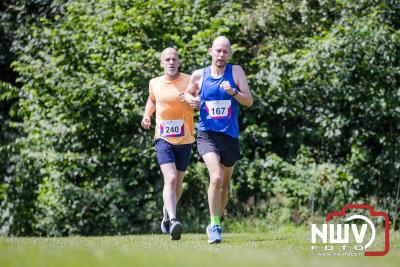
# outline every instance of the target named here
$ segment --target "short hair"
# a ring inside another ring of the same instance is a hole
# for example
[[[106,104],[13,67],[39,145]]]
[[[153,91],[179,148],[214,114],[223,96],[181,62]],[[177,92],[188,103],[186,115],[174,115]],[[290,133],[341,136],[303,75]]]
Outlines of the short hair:
[[[161,53],[160,57],[160,61],[162,61],[164,56],[165,56],[166,53],[170,52],[174,52],[179,59],[179,56],[177,51],[175,51],[177,50],[171,47],[168,47],[164,49]]]
[[[231,46],[230,41],[227,37],[223,36],[219,36],[215,38],[212,44],[212,47],[214,47],[214,46],[217,41],[221,41],[225,42],[229,45],[229,49]]]

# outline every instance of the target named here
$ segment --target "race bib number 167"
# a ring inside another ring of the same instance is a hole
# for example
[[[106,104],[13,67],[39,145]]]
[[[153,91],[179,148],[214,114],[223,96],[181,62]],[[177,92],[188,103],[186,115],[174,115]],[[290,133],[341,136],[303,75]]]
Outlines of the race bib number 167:
[[[232,100],[217,100],[213,101],[206,101],[206,108],[209,114],[208,117],[211,118],[216,119],[220,119],[226,117],[230,115],[231,101]]]

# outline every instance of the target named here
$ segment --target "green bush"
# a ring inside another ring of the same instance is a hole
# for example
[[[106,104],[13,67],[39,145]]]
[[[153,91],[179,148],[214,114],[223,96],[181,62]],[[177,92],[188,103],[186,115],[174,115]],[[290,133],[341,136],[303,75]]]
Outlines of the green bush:
[[[232,182],[227,214],[234,217],[251,216],[276,218],[277,223],[285,222],[304,223],[313,215],[324,214],[350,201],[367,201],[376,196],[378,206],[393,211],[400,164],[399,109],[399,91],[400,5],[395,1],[295,1],[205,1],[161,1],[96,0],[92,1],[69,1],[52,16],[41,15],[39,20],[23,25],[18,33],[22,36],[15,48],[18,58],[12,66],[19,76],[18,104],[4,113],[8,119],[10,110],[17,113],[22,122],[20,135],[0,144],[2,168],[0,172],[6,174],[0,180],[0,224],[2,231],[12,235],[85,235],[124,234],[158,230],[162,204],[161,192],[163,184],[152,144],[152,131],[144,131],[140,126],[149,80],[162,72],[159,63],[159,52],[168,45],[179,49],[182,61],[181,71],[187,73],[209,64],[208,47],[217,35],[224,34],[232,40],[234,51],[232,61],[243,65],[256,101],[251,109],[240,109],[240,121],[243,158],[236,168]],[[208,218],[207,192],[208,174],[202,163],[192,163],[184,182],[184,192],[178,213],[188,226],[187,230],[200,230],[206,225]],[[5,86],[0,96],[9,95],[12,90]],[[2,125],[1,129],[8,134],[12,129]]]
[[[258,68],[252,79],[252,84],[259,100],[255,112],[261,122],[254,130],[258,131],[256,138],[248,132],[246,138],[253,138],[244,142],[252,147],[250,157],[256,152],[263,156],[271,150],[290,162],[295,159],[298,149],[302,146],[309,147],[319,163],[330,162],[341,165],[350,171],[360,182],[356,189],[360,198],[374,195],[381,199],[391,198],[391,209],[394,209],[400,163],[399,159],[399,112],[400,96],[398,92],[400,73],[398,52],[400,48],[399,29],[400,5],[395,1],[385,1],[374,4],[369,1],[338,1],[332,6],[332,1],[316,1],[314,6],[303,5],[298,7],[293,4],[284,5],[278,12],[288,14],[277,19],[266,16],[270,10],[258,10],[259,16],[254,18],[258,24],[254,26],[261,31],[263,26],[282,24],[287,26],[294,25],[291,29],[279,25],[282,30],[278,36],[265,30],[266,36],[262,38],[260,50],[265,51],[253,59],[253,65]],[[274,4],[275,9],[281,4]],[[296,27],[299,22],[302,26]]]
[[[288,163],[275,154],[268,154],[261,158],[247,164],[240,165],[234,176],[233,186],[236,193],[241,198],[246,197],[247,202],[241,202],[240,199],[235,199],[237,204],[241,204],[241,209],[236,208],[238,217],[243,214],[262,217],[272,218],[277,223],[286,223],[293,222],[297,224],[307,222],[312,216],[316,215],[323,216],[328,211],[335,210],[340,207],[355,200],[357,192],[353,189],[358,185],[358,180],[353,177],[349,172],[349,170],[339,165],[331,163],[317,163],[317,160],[313,157],[308,149],[302,147],[298,152],[297,158],[293,164]]]
[[[209,14],[220,9],[218,4],[211,4],[207,1],[198,1],[191,3],[184,1],[94,1],[71,1],[65,7],[65,13],[50,19],[42,18],[40,23],[32,26],[31,33],[32,39],[23,47],[18,60],[13,65],[20,75],[19,82],[26,97],[20,100],[20,113],[24,120],[24,137],[19,138],[14,145],[20,152],[10,159],[10,164],[15,167],[10,174],[7,203],[11,225],[9,233],[17,235],[66,235],[75,234],[96,235],[108,233],[118,234],[146,231],[157,228],[161,209],[161,196],[162,180],[151,143],[152,133],[139,128],[145,100],[148,94],[147,87],[149,79],[160,74],[159,52],[168,45],[180,48],[184,62],[182,69],[191,63],[190,53],[198,60],[207,60],[206,49],[213,37],[208,35],[210,31],[224,23],[218,16],[213,20],[209,20]],[[205,190],[189,204],[204,201]],[[199,176],[195,175],[188,183],[195,184]],[[193,218],[199,213],[193,212]]]

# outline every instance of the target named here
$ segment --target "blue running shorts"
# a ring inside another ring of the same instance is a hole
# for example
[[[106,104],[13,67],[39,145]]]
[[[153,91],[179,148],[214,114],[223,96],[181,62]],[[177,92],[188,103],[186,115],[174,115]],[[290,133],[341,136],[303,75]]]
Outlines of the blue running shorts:
[[[154,143],[155,145],[156,152],[159,165],[170,163],[175,163],[177,170],[182,172],[186,171],[190,161],[190,157],[192,148],[192,144],[185,144],[173,145],[162,139],[156,139]]]

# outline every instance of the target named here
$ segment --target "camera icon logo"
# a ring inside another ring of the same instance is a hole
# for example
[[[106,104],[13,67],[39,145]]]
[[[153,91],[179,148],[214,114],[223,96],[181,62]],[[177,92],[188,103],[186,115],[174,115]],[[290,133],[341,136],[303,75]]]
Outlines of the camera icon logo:
[[[387,254],[389,250],[389,237],[390,223],[388,214],[381,211],[375,211],[371,205],[346,204],[340,212],[330,212],[326,217],[326,224],[322,224],[322,229],[315,224],[311,224],[311,250],[319,255],[343,255],[354,256],[358,255],[371,256],[383,256]],[[373,219],[384,222],[384,249],[376,251],[368,249],[373,245],[376,240],[377,232],[377,228],[373,221]],[[360,214],[356,214],[345,217],[349,210],[356,210]],[[334,219],[344,219],[345,224],[334,223]],[[356,245],[352,246],[350,244],[350,238],[351,232]],[[323,245],[324,246],[317,246],[318,242],[317,243],[318,236]],[[357,221],[362,223],[361,225],[356,223]]]

